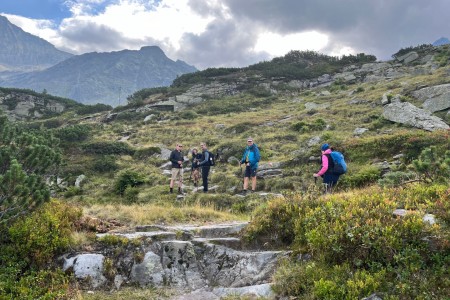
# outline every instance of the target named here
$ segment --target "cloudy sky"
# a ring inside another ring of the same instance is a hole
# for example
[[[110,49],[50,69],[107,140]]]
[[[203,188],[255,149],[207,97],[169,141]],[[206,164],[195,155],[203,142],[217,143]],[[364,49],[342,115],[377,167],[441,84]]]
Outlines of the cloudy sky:
[[[128,49],[138,50],[141,46],[157,45],[173,60],[180,59],[200,69],[211,67],[242,67],[285,54],[291,50],[311,50],[330,55],[356,54],[361,52],[376,55],[379,60],[385,60],[402,48],[433,42],[441,37],[450,38],[450,0],[444,0],[159,0],[0,0],[0,14],[5,16],[17,26],[54,44],[58,49],[75,54],[90,52],[107,52]]]

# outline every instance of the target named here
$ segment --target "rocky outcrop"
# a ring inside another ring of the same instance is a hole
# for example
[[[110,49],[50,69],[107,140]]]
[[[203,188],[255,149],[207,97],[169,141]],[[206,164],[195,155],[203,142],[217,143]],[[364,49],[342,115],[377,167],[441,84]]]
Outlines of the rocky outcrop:
[[[143,287],[170,287],[187,296],[176,299],[190,299],[188,295],[206,294],[210,293],[220,297],[236,293],[244,295],[253,294],[261,296],[271,296],[270,281],[279,259],[289,254],[284,251],[264,251],[260,249],[247,249],[236,236],[248,223],[234,223],[205,226],[177,226],[173,227],[156,225],[138,226],[135,232],[127,233],[99,234],[99,239],[114,235],[130,241],[102,247],[97,247],[94,253],[76,253],[68,254],[62,257],[63,268],[66,272],[72,271],[83,287],[90,289],[109,289],[114,286],[117,290],[123,285],[139,285]]]
[[[0,91],[0,109],[4,111],[10,120],[18,120],[39,118],[48,113],[62,113],[65,109],[65,105],[54,100],[46,99],[45,96],[38,96],[20,92],[4,92]]]
[[[450,108],[450,84],[439,85],[430,87],[426,87],[412,93],[414,97],[422,101],[423,101],[423,108],[428,110],[434,112],[445,110]]]
[[[450,127],[441,119],[437,117],[432,115],[429,111],[418,108],[410,103],[406,102],[394,102],[384,106],[383,117],[391,121],[411,126],[429,131],[433,131],[441,129],[448,130]]]

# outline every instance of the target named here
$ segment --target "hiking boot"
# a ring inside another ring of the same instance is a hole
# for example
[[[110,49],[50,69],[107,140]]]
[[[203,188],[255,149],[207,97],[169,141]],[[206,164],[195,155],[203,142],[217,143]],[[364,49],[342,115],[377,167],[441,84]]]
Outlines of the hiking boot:
[[[173,188],[170,188],[170,193],[173,193]]]
[[[241,191],[240,194],[241,195],[245,196],[246,194],[247,196],[248,190],[245,189]]]

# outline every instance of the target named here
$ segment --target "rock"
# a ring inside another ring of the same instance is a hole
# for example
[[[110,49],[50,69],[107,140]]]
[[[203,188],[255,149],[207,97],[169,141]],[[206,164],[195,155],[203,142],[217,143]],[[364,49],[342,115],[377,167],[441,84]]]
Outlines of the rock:
[[[448,130],[450,127],[441,119],[435,116],[432,116],[429,111],[420,109],[413,105],[407,102],[400,102],[396,103],[391,103],[384,106],[383,117],[391,121],[411,126],[429,131],[433,131],[441,129]]]
[[[103,264],[105,257],[101,254],[80,254],[75,257],[65,260],[63,268],[64,271],[72,267],[76,279],[89,279],[89,284],[94,288],[100,287],[105,284],[107,280],[103,273]]]
[[[164,282],[164,270],[162,266],[160,256],[150,251],[146,253],[142,262],[133,264],[131,271],[130,278],[131,283],[137,283],[141,286],[145,286],[149,285],[156,286],[162,285]]]
[[[75,183],[75,187],[80,188],[81,186],[81,185],[87,177],[83,174],[79,175],[76,179]]]
[[[432,214],[425,214],[423,218],[423,221],[430,224],[431,225],[435,224],[436,222],[435,216]]]
[[[149,114],[151,115],[147,115],[144,119],[143,121],[146,123],[156,118],[156,115],[154,114]]]
[[[223,288],[225,287],[214,288],[212,292],[216,295],[220,297],[225,297],[228,295],[247,296],[262,297],[265,299],[275,299],[275,294],[272,290],[270,284],[266,283],[267,284],[263,284],[243,287],[235,288]]]
[[[357,136],[364,134],[365,132],[369,130],[370,129],[364,128],[356,128],[353,133],[356,137]]]
[[[405,64],[407,64],[419,58],[419,56],[417,52],[413,51],[406,54],[396,58],[398,60],[396,61],[403,62]]]
[[[414,97],[424,102],[422,107],[432,112],[442,111],[450,108],[450,84],[439,85],[430,87],[426,87],[412,93]]]

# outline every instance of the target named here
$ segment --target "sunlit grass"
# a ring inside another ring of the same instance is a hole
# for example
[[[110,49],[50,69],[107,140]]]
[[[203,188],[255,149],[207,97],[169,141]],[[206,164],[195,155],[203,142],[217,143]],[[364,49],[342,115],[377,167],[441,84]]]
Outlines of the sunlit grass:
[[[170,204],[164,205],[145,204],[143,205],[120,205],[122,204],[112,205],[110,204],[102,205],[97,204],[92,206],[84,208],[84,214],[96,217],[102,219],[114,219],[132,226],[146,224],[174,224],[181,223],[200,224],[216,222],[237,221],[241,221],[249,218],[243,215],[238,215],[216,210],[211,207],[199,206],[200,205],[176,207]]]
[[[109,291],[84,291],[79,293],[75,300],[121,300],[125,299],[130,300],[151,300],[170,299],[171,296],[175,295],[175,293],[169,289],[142,288],[136,288],[126,287],[119,290]]]

